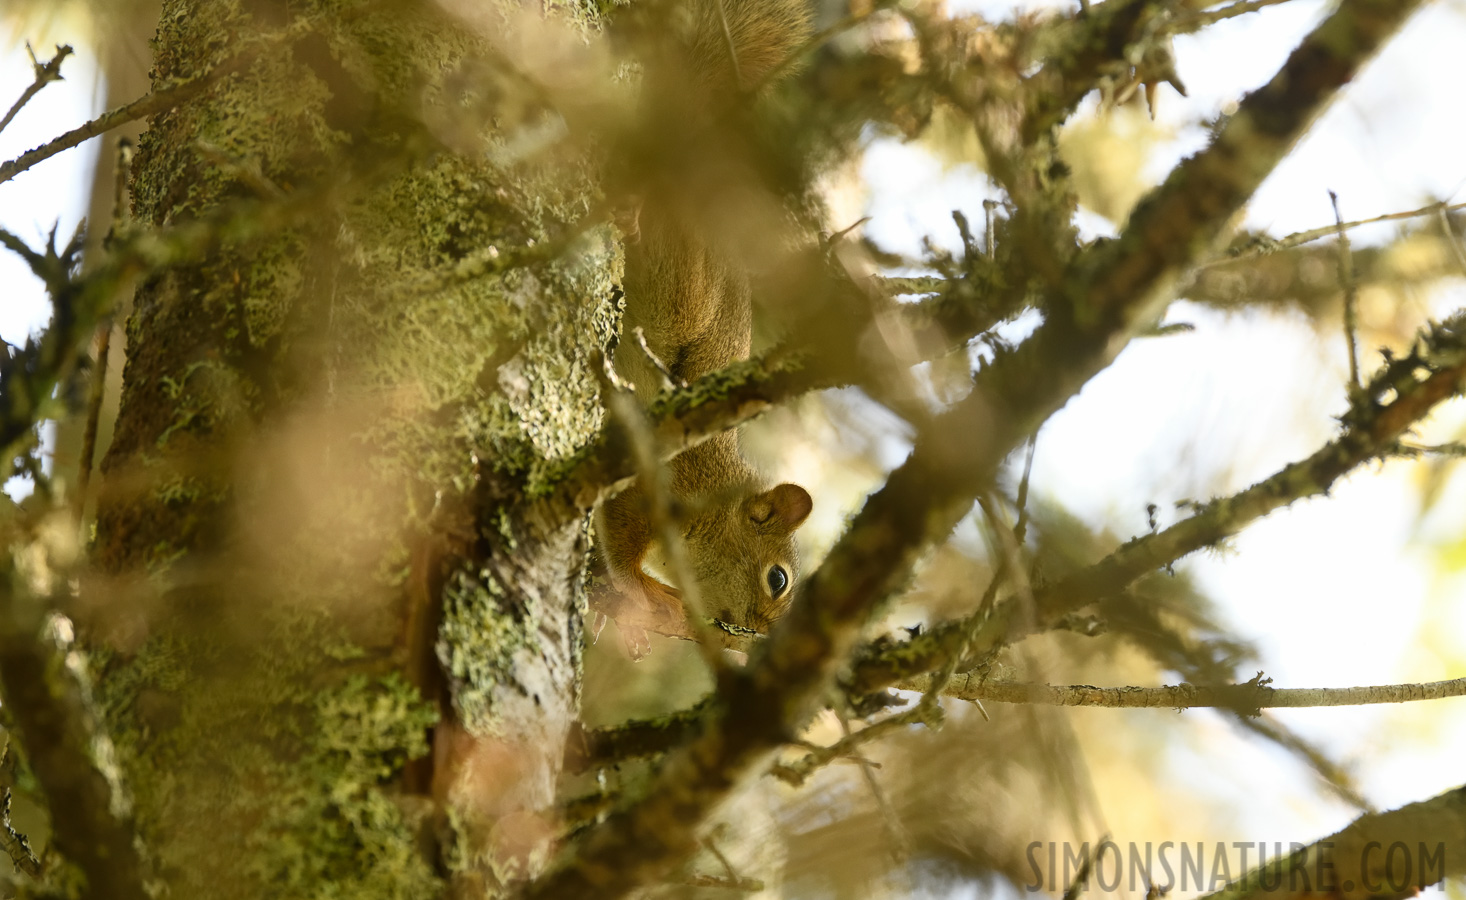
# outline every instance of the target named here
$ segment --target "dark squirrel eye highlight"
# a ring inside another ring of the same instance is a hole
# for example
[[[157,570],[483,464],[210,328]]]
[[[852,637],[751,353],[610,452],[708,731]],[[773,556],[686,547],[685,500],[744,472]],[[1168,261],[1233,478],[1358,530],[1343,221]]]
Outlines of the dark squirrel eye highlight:
[[[788,585],[788,577],[787,573],[781,566],[775,565],[768,572],[766,581],[774,598],[778,598]]]

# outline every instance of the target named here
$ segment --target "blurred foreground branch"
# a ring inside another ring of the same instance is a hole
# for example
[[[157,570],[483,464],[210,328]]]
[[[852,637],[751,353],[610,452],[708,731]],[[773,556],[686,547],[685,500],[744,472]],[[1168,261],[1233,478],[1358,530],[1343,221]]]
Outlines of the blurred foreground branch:
[[[1209,895],[1202,900],[1248,900],[1265,897],[1269,900],[1323,896],[1398,898],[1416,896],[1422,888],[1466,873],[1466,787],[1457,789],[1392,811],[1364,815],[1337,833],[1254,870],[1222,890]],[[1384,848],[1403,847],[1412,865],[1396,868]]]
[[[83,658],[71,648],[70,623],[63,618],[46,616],[46,600],[23,586],[27,577],[55,578],[57,573],[22,573],[6,554],[0,567],[0,677],[6,709],[14,721],[29,764],[47,799],[53,845],[85,874],[90,889],[85,896],[143,900],[148,896],[142,885],[141,864],[135,846],[128,805],[117,783],[110,743],[102,731],[89,691]]]

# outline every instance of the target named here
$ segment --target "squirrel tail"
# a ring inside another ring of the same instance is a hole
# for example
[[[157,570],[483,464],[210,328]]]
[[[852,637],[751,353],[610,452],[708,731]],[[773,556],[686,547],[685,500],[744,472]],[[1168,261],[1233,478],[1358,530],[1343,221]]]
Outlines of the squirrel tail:
[[[697,61],[700,73],[710,84],[748,89],[756,85],[800,48],[811,33],[812,18],[809,0],[693,0],[685,10],[692,16],[687,43],[688,58]]]

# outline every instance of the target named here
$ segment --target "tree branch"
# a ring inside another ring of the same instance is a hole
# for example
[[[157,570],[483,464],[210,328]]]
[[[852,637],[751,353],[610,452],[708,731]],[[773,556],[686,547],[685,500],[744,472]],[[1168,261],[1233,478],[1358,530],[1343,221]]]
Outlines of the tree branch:
[[[648,408],[648,430],[654,436],[662,458],[667,459],[720,432],[749,420],[780,403],[817,388],[835,386],[824,373],[806,365],[806,355],[780,352],[768,355],[704,375],[687,386],[661,395]],[[634,451],[619,427],[606,427],[599,438],[569,463],[563,472],[553,477],[551,502],[578,515],[628,486],[638,473]]]
[[[1238,685],[1204,685],[1184,684],[1155,687],[1098,687],[1090,685],[1057,685],[986,681],[970,672],[954,679],[942,693],[946,696],[969,701],[982,700],[1055,706],[1079,706],[1113,708],[1164,708],[1169,709],[1220,708],[1249,711],[1252,716],[1267,708],[1306,708],[1412,702],[1466,696],[1466,678],[1428,683],[1363,686],[1343,688],[1304,688],[1284,689],[1269,687],[1270,679],[1262,678]]]

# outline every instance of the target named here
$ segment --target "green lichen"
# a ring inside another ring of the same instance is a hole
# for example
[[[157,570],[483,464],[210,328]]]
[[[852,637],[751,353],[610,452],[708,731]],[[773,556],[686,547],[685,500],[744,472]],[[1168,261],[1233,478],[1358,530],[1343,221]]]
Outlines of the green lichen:
[[[144,838],[159,854],[158,867],[182,889],[217,896],[257,896],[264,892],[293,897],[411,898],[438,896],[443,886],[415,846],[412,806],[396,795],[390,784],[408,761],[427,754],[426,732],[437,720],[437,711],[395,672],[379,676],[356,673],[322,683],[322,660],[345,664],[363,656],[324,616],[300,611],[274,613],[271,637],[247,660],[210,641],[173,635],[156,637],[128,659],[99,653],[99,702],[125,769],[136,772],[145,764],[159,777],[132,780]],[[221,832],[243,852],[219,859]]]
[[[154,545],[162,607],[129,624],[130,653],[105,658],[104,706],[137,799],[139,826],[161,874],[179,895],[385,898],[438,896],[443,892],[418,838],[418,803],[393,785],[407,760],[423,755],[433,711],[398,674],[409,537],[426,531],[447,494],[471,491],[485,468],[533,481],[594,439],[602,418],[590,361],[614,331],[619,252],[607,227],[592,229],[559,258],[466,277],[456,267],[491,246],[506,254],[546,246],[585,218],[596,199],[594,168],[569,141],[508,162],[514,124],[479,115],[453,79],[493,52],[446,17],[406,15],[358,0],[319,0],[290,6],[292,18],[350,9],[351,16],[321,16],[308,48],[278,47],[198,100],[157,116],[140,152],[135,203],[140,221],[163,224],[198,217],[261,194],[242,173],[256,171],[285,193],[312,186],[369,155],[391,156],[420,125],[446,143],[443,122],[480,122],[488,144],[465,153],[440,152],[353,188],[296,226],[223,247],[144,286],[130,329],[128,403],[158,411],[120,443],[119,462],[173,474],[116,520],[135,530],[161,513],[172,517]],[[438,646],[463,724],[475,734],[494,731],[496,692],[511,681],[516,660],[539,654],[544,610],[532,591],[475,568],[458,571],[448,582]],[[237,3],[165,1],[157,62],[160,79],[187,78],[231,54],[257,24]],[[309,502],[280,502],[297,473],[268,465],[276,430],[305,407],[321,427],[303,429],[330,465],[349,457],[361,476],[308,485]],[[518,524],[501,510],[479,536],[508,552],[520,547]],[[197,536],[235,538],[241,555],[193,559]],[[117,571],[136,565],[138,553],[104,521],[97,542],[118,548]],[[354,89],[372,124],[343,122],[339,106]],[[240,466],[199,470],[196,460],[224,458],[241,446]],[[595,21],[586,7],[560,9],[583,29]]]
[[[248,869],[261,885],[279,886],[282,895],[318,898],[412,898],[436,896],[444,886],[415,847],[413,826],[401,805],[381,787],[409,760],[427,754],[426,729],[436,723],[436,711],[424,704],[416,690],[395,674],[377,680],[354,676],[332,691],[318,695],[310,716],[312,727],[299,760],[275,770],[262,822],[246,842],[254,851]]]
[[[494,689],[510,680],[516,653],[539,651],[537,632],[525,624],[536,620],[539,612],[533,603],[522,609],[512,609],[510,595],[492,572],[485,570],[475,573],[460,569],[451,577],[443,592],[443,618],[437,650],[442,667],[454,684],[454,702],[461,721],[472,734],[491,734],[495,732]]]

